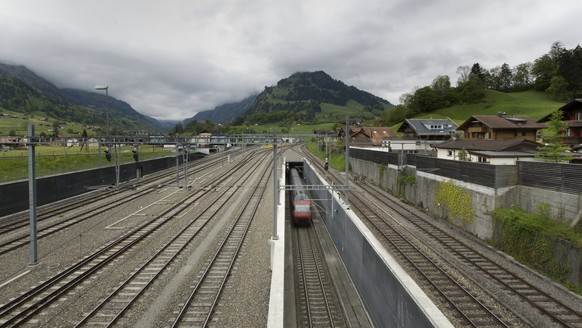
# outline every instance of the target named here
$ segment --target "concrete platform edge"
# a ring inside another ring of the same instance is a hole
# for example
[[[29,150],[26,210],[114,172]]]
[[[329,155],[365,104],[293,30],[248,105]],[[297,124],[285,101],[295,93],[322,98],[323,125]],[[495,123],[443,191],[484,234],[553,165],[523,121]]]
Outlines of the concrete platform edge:
[[[277,208],[277,230],[278,240],[269,240],[271,247],[271,269],[272,273],[269,305],[267,327],[274,328],[280,328],[284,327],[284,307],[285,253],[285,191],[279,193],[279,202]],[[285,165],[283,164],[281,168],[280,184],[285,184]]]

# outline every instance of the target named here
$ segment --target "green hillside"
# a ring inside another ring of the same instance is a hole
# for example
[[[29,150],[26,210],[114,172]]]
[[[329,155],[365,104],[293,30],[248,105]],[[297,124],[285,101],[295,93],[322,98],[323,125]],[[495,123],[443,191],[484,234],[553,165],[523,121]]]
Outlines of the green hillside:
[[[508,115],[526,115],[534,119],[539,119],[564,105],[564,103],[554,100],[547,93],[536,91],[529,91],[506,93],[487,89],[485,101],[475,104],[469,104],[457,105],[441,109],[428,113],[422,113],[415,118],[444,118],[448,117],[457,123],[461,123],[468,119],[471,115],[495,115],[500,112],[504,112]]]

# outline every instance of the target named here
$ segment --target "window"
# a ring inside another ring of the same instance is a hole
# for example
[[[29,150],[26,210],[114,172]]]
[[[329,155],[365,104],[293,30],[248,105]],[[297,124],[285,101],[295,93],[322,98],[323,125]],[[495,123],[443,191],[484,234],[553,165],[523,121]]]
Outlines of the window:
[[[582,112],[575,112],[574,115],[574,117],[575,115],[574,120],[582,120]]]
[[[481,163],[488,163],[488,159],[485,157],[483,157],[479,156],[478,158],[478,162]]]
[[[448,157],[452,157],[453,155],[453,151],[452,150],[448,150],[447,153],[447,155]]]

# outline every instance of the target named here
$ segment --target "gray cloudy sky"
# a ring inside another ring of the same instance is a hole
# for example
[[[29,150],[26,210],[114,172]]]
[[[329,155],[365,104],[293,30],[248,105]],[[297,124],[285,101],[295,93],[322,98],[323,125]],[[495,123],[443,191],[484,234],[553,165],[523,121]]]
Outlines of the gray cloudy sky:
[[[0,62],[24,65],[61,87],[91,90],[98,84],[109,85],[111,95],[129,103],[138,111],[158,119],[183,119],[228,102],[238,101],[298,71],[324,70],[334,78],[384,98],[397,105],[403,93],[430,84],[437,75],[448,75],[454,84],[457,80],[456,67],[477,63],[489,69],[507,62],[511,67],[535,59],[548,52],[553,42],[560,41],[569,50],[581,43],[580,17],[582,1],[576,0],[309,0],[167,0],[110,0],[90,1],[68,0],[0,0]]]

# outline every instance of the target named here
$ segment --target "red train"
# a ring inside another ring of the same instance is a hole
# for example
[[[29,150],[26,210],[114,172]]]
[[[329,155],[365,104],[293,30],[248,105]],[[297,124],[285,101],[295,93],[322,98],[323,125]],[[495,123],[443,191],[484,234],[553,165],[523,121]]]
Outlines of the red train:
[[[303,182],[296,168],[290,168],[290,183],[295,186],[296,186],[294,190],[292,190],[292,204],[291,209],[292,221],[293,225],[305,224],[306,225],[311,225],[312,221],[311,201],[305,191],[303,186]]]

